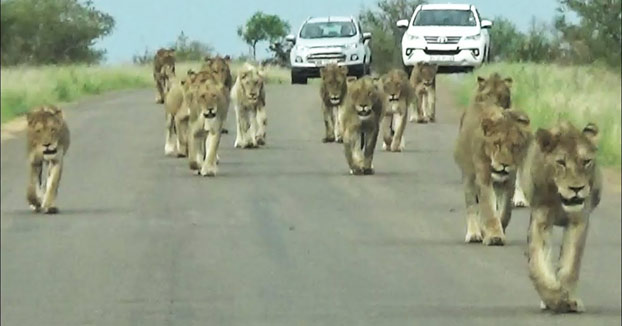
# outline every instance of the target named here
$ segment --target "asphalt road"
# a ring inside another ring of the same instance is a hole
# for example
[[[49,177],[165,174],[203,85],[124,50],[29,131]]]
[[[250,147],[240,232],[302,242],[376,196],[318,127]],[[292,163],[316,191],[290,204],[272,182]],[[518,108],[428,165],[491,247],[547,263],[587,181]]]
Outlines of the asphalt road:
[[[154,90],[123,92],[93,98],[68,108],[66,114],[72,134],[58,201],[61,215],[49,216],[30,213],[25,200],[26,164],[24,135],[1,143],[1,321],[3,326],[138,325],[540,325],[620,325],[621,306],[621,205],[619,193],[606,193],[592,220],[578,289],[588,311],[581,315],[553,315],[539,310],[539,300],[527,275],[525,251],[528,210],[516,210],[508,230],[506,247],[490,247],[463,244],[466,225],[462,189],[451,151],[457,128],[457,112],[441,82],[439,86],[438,124],[406,126],[406,153],[382,153],[380,140],[375,160],[376,176],[349,176],[341,145],[320,143],[323,127],[317,86],[270,85],[267,89],[268,130],[267,147],[255,150],[233,149],[234,134],[225,135],[220,150],[220,176],[205,179],[191,174],[185,160],[164,157],[164,107],[153,103]],[[232,133],[235,114],[231,112],[228,124]]]

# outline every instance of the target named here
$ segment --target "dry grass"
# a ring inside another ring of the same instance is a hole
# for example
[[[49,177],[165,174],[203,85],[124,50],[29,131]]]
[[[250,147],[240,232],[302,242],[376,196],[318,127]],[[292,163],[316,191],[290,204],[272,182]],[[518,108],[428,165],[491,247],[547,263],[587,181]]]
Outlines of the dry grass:
[[[28,67],[22,66],[1,68],[0,109],[2,123],[22,114],[34,106],[64,102],[70,102],[87,95],[93,95],[116,90],[154,87],[151,65],[88,66],[84,65],[73,65],[69,66],[54,66]],[[281,83],[289,81],[289,69],[275,67],[266,68],[268,83]],[[184,72],[190,69],[197,69],[201,66],[199,62],[185,62],[177,64],[177,71]],[[242,63],[234,62],[231,67],[234,75]]]

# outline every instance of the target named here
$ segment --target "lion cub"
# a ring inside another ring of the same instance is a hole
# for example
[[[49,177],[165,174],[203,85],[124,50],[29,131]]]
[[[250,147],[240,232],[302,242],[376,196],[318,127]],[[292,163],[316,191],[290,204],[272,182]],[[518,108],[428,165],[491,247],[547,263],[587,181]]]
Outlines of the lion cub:
[[[520,169],[520,183],[531,206],[531,216],[528,231],[528,261],[529,275],[542,301],[540,307],[558,312],[580,312],[584,310],[581,300],[577,298],[575,293],[587,234],[590,215],[600,202],[602,178],[597,161],[598,127],[590,122],[581,130],[567,122],[562,122],[551,130],[539,129],[535,135],[535,140],[530,146],[527,157]],[[549,259],[551,249],[553,225],[565,228],[557,267],[553,267]]]
[[[191,170],[198,170],[198,174],[204,176],[215,176],[217,172],[217,153],[222,133],[222,128],[227,115],[229,105],[228,94],[226,85],[209,80],[204,83],[197,85],[192,91],[192,100],[189,106],[189,132],[188,136],[189,144],[189,163]]]
[[[526,114],[515,110],[505,110],[491,103],[475,103],[474,107],[466,109],[455,146],[454,153],[454,158],[462,173],[467,213],[467,230],[465,242],[482,242],[486,245],[503,245],[505,241],[505,230],[511,218],[511,202],[514,192],[516,170],[525,156],[531,135],[529,119]]]
[[[404,130],[405,129],[408,110],[414,99],[414,93],[409,81],[406,73],[400,69],[393,69],[382,77],[381,82],[385,97],[385,104],[384,102],[385,113],[382,119],[383,139],[383,149],[395,152],[402,152],[405,148]]]
[[[246,62],[239,72],[235,83],[231,91],[231,99],[233,102],[236,114],[236,118],[237,132],[234,144],[235,148],[255,148],[259,145],[265,145],[267,120],[265,107],[264,74],[262,70]]]
[[[347,66],[339,66],[335,64],[330,64],[320,68],[321,83],[320,92],[325,128],[325,136],[322,140],[324,143],[337,141],[343,143],[342,136],[341,116],[343,112],[343,104],[347,91]]]
[[[346,159],[350,169],[350,173],[356,175],[367,174],[374,174],[372,162],[379,129],[379,123],[384,114],[383,109],[383,99],[375,81],[370,77],[364,77],[352,82],[349,86],[344,111],[342,118],[343,130],[343,139]]]
[[[54,214],[58,212],[55,203],[63,167],[63,159],[68,150],[70,143],[70,133],[63,116],[62,110],[54,106],[42,106],[34,109],[27,113],[27,139],[28,159],[30,166],[30,175],[27,190],[27,200],[31,208],[37,212],[41,210],[48,214]],[[44,168],[47,173],[44,175]]]
[[[435,93],[436,76],[438,68],[437,64],[433,64],[418,62],[413,69],[410,77],[410,81],[415,91],[416,99],[417,97],[416,111],[413,110],[410,120],[411,122],[415,121],[419,123],[435,122],[436,92]]]

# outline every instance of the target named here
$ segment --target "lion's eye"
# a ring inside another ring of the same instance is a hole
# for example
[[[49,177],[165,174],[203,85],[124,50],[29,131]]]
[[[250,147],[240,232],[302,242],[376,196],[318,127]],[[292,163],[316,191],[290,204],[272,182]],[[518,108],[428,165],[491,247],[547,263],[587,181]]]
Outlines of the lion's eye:
[[[556,160],[556,163],[561,166],[564,167],[566,167],[566,163],[565,160],[561,159],[557,159],[559,160]]]
[[[593,159],[586,159],[582,161],[584,162],[583,163],[584,167],[586,167],[590,166],[593,161],[591,160]]]

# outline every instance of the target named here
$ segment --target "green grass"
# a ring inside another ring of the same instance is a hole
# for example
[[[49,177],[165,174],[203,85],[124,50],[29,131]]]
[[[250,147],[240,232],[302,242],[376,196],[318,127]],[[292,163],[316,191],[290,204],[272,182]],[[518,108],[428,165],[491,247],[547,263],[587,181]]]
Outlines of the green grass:
[[[22,66],[10,67],[2,67],[1,73],[0,104],[0,116],[2,124],[26,112],[35,106],[71,102],[88,95],[94,95],[117,90],[134,89],[151,87],[155,90],[155,86],[152,75],[152,65],[88,66],[84,65],[73,65],[69,66],[53,66],[31,67]],[[268,83],[284,83],[289,81],[289,69],[270,67],[266,69],[266,78]],[[177,72],[185,72],[190,68],[197,70],[201,64],[197,62],[183,62],[177,64]],[[231,67],[234,77],[242,63],[233,62]]]
[[[599,159],[602,165],[620,167],[621,159],[621,75],[617,72],[612,72],[600,67],[592,66],[560,66],[544,64],[494,63],[483,67],[470,74],[443,76],[453,82],[458,104],[464,107],[469,105],[476,89],[476,77],[479,75],[486,78],[493,72],[497,72],[504,77],[513,77],[512,94],[512,106],[528,113],[534,130],[538,128],[549,128],[555,124],[559,118],[566,118],[578,127],[582,127],[588,122],[595,122],[600,130]]]

